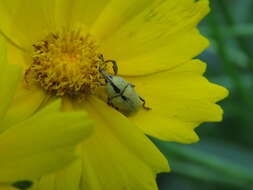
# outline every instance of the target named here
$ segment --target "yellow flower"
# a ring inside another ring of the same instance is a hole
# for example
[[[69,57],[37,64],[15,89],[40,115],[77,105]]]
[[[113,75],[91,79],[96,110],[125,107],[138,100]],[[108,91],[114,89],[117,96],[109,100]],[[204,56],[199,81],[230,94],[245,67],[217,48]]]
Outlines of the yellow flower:
[[[79,143],[90,133],[90,121],[84,122],[83,118],[87,117],[87,114],[80,112],[60,112],[61,102],[58,100],[42,109],[35,114],[22,120],[22,121],[8,125],[9,121],[12,117],[5,117],[8,113],[17,85],[22,75],[20,65],[7,64],[4,54],[4,46],[2,38],[0,38],[0,46],[1,50],[0,59],[0,140],[0,188],[5,190],[12,187],[10,185],[17,187],[21,185],[29,186],[32,185],[31,181],[51,172],[59,169],[72,162],[78,158],[75,147]],[[65,127],[61,127],[64,123]]]
[[[129,0],[125,1],[115,0],[20,0],[1,1],[0,8],[0,32],[10,41],[8,55],[10,62],[23,65],[24,69],[24,79],[22,87],[18,91],[11,116],[17,120],[31,114],[48,101],[50,97],[57,96],[63,99],[62,109],[66,111],[77,110],[84,110],[88,112],[89,116],[95,123],[95,130],[93,135],[78,148],[83,157],[68,168],[41,178],[33,189],[53,189],[70,190],[85,189],[90,190],[157,189],[155,175],[160,172],[165,172],[169,170],[167,162],[159,151],[144,134],[150,135],[163,140],[190,143],[198,141],[198,137],[194,130],[200,123],[207,121],[220,121],[222,117],[222,109],[215,103],[228,95],[227,90],[217,85],[210,83],[202,76],[207,66],[199,60],[191,58],[196,56],[208,46],[208,40],[201,36],[196,28],[200,20],[209,12],[208,0],[190,0]],[[107,105],[104,84],[111,85],[102,73],[109,74],[114,74],[111,65],[116,59],[118,67],[118,75],[135,85],[136,91],[145,99],[146,105],[153,110],[147,110],[138,106],[138,112],[129,116],[122,114],[112,106]],[[14,111],[21,106],[22,110]]]

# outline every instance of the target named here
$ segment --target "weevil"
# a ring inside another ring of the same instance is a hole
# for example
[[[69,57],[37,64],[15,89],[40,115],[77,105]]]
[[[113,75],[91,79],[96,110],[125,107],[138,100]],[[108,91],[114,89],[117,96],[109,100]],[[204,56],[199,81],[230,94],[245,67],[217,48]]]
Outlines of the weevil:
[[[122,77],[116,76],[111,75],[105,72],[104,70],[100,69],[100,72],[107,82],[105,87],[108,97],[107,101],[108,105],[112,106],[113,107],[122,113],[127,116],[129,116],[135,113],[142,107],[146,110],[150,110],[152,108],[146,107],[146,103],[144,99],[137,94],[135,90],[135,86],[124,79]]]

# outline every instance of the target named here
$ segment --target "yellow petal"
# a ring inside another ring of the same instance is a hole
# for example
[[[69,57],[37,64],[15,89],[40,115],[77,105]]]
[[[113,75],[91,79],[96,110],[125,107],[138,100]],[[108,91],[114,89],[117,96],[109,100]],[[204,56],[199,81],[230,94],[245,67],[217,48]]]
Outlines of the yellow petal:
[[[75,149],[75,145],[85,138],[90,132],[91,122],[87,118],[86,114],[79,112],[73,112],[69,113],[65,112],[59,112],[60,108],[60,102],[58,101],[43,109],[43,111],[39,112],[32,117],[23,122],[11,127],[0,135],[0,150],[1,154],[0,161],[0,176],[1,182],[13,182],[22,180],[35,179],[54,170],[61,168],[72,161],[76,158]]]
[[[0,35],[0,67],[1,67],[6,64],[6,42],[4,38]],[[1,74],[1,70],[0,72]]]
[[[21,67],[20,67],[17,65],[8,65],[5,69],[1,68],[4,73],[4,74],[0,76],[0,105],[1,103],[0,112],[0,120],[3,119],[3,118],[8,111],[7,111],[10,105],[18,84],[20,80],[21,72]]]
[[[92,34],[96,35],[97,39],[103,40],[109,37],[110,36],[114,35],[113,33],[123,24],[128,21],[140,12],[142,11],[148,6],[152,5],[153,0],[131,0],[125,1],[111,0],[107,5],[94,24],[92,28]]]
[[[144,189],[157,189],[155,182],[155,174],[164,171],[168,171],[168,167],[167,162],[151,142],[136,128],[132,126],[127,119],[99,100],[91,96],[85,106],[91,117],[96,123],[95,133],[89,138],[87,142],[83,142],[80,150],[82,153],[81,159],[76,162],[69,167],[58,172],[42,177],[32,190],[79,190],[79,188],[87,190],[105,190],[118,189],[116,190],[131,189],[135,190]],[[83,109],[83,105],[79,105],[81,109]]]
[[[54,175],[50,175],[50,174],[46,176],[43,176],[41,180],[37,183],[35,183],[31,190],[55,190],[55,186],[56,180],[55,182],[55,177]]]
[[[53,26],[53,1],[49,0],[38,1],[28,0],[0,0],[0,21],[1,19],[0,26],[0,31],[2,32],[9,38],[17,44],[27,49],[31,48],[32,42],[44,33],[47,29],[51,29]]]
[[[17,189],[8,185],[0,185],[0,190],[17,190]]]
[[[195,122],[187,122],[176,118],[172,118],[168,116],[161,115],[160,111],[155,111],[153,110],[148,113],[142,113],[145,111],[139,111],[141,112],[137,115],[131,118],[130,119],[134,122],[142,129],[144,133],[162,140],[173,142],[178,142],[188,144],[199,141],[199,138],[193,129],[201,123]]]
[[[198,30],[194,29],[184,33],[177,37],[174,37],[174,39],[168,40],[168,44],[166,46],[152,49],[150,53],[148,49],[146,53],[138,53],[137,49],[135,55],[129,55],[129,57],[124,60],[119,59],[118,63],[119,67],[119,72],[121,75],[136,76],[144,75],[158,72],[174,68],[188,61],[193,57],[195,57],[206,48],[207,48],[209,44],[208,40],[199,34]],[[150,47],[154,47],[151,44]]]
[[[121,190],[125,189],[138,190],[142,189],[149,190],[157,189],[156,184],[156,174],[160,172],[164,172],[169,170],[167,161],[159,151],[145,135],[126,118],[105,103],[91,96],[87,101],[85,108],[88,112],[90,117],[95,121],[96,126],[93,135],[82,144],[83,152],[83,171],[81,189],[96,190],[110,190],[114,189]]]
[[[12,125],[25,119],[37,111],[37,110],[42,103],[47,97],[45,92],[41,89],[27,84],[24,81],[24,79],[20,80],[19,79],[19,83],[15,93],[15,95],[4,120],[4,124],[0,127],[0,131],[7,128]],[[9,45],[8,48],[7,61],[15,66],[16,65],[22,66],[24,68],[26,64],[27,55],[23,52]],[[6,80],[5,79],[5,83],[12,81]]]
[[[131,118],[130,119],[138,124],[139,127],[143,129],[145,133],[159,138],[165,140],[189,143],[198,140],[198,138],[194,131],[194,128],[203,122],[210,121],[220,121],[222,118],[223,110],[215,103],[228,95],[228,91],[222,87],[208,82],[202,75],[205,70],[205,64],[198,60],[194,60],[181,66],[171,70],[147,76],[139,77],[128,77],[127,80],[136,85],[136,89],[139,95],[143,97],[146,101],[148,106],[153,109],[150,111],[142,110]]]
[[[64,26],[66,25],[69,26],[81,25],[80,24],[84,26],[90,27],[91,23],[92,25],[96,19],[107,4],[108,0],[55,0],[55,8],[56,6],[55,12],[55,16],[58,23],[56,24]]]
[[[81,178],[82,166],[82,161],[79,159],[77,160],[69,166],[57,172],[44,176],[35,183],[31,190],[79,190],[79,186]]]
[[[1,130],[5,129],[14,124],[22,121],[30,116],[36,112],[46,97],[45,92],[38,88],[32,88],[26,89],[21,86],[17,91],[15,96],[7,112],[3,121],[3,127],[2,125],[0,130]]]
[[[110,34],[108,38],[102,38],[102,45],[105,56],[115,59],[118,63],[119,67],[119,73],[123,75],[142,75],[156,72],[167,69],[173,68],[178,65],[190,60],[206,48],[209,44],[207,40],[198,33],[196,26],[204,16],[208,13],[209,9],[207,0],[194,1],[192,0],[166,1],[156,1],[152,3],[144,1],[136,1],[136,4],[146,3],[148,7],[142,10],[135,16],[127,22],[123,22],[114,30],[114,26],[117,22],[111,24],[107,26],[97,27],[96,32],[99,28],[100,33],[110,31]],[[111,14],[112,19],[118,16],[122,21],[122,12],[129,7],[123,8],[117,11],[117,9]],[[128,18],[125,14],[124,17]]]
[[[81,178],[82,170],[82,162],[79,158],[78,160],[65,169],[62,170],[57,173],[56,178],[57,183],[55,183],[56,185],[56,190],[79,190],[79,186]]]
[[[30,50],[34,41],[40,39],[49,32],[56,31],[65,27],[69,27],[79,25],[83,25],[87,26],[91,25],[98,16],[105,6],[108,0],[95,0],[91,1],[75,0],[39,0],[41,1],[25,0],[21,1],[17,0],[0,0],[0,21],[1,19],[0,27],[0,31],[12,42],[18,46],[26,50]]]
[[[2,39],[0,39],[0,50],[1,48],[0,57],[0,106],[0,121],[2,120],[5,115],[13,97],[16,89],[21,77],[21,66],[17,65],[15,65],[7,64],[6,54],[5,50],[4,45],[2,42]]]

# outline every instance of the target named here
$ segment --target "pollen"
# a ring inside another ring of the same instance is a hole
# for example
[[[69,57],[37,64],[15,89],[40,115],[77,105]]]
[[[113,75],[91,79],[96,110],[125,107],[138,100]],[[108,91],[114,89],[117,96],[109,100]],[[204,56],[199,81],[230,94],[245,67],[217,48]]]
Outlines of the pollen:
[[[27,68],[24,76],[26,82],[38,84],[41,87],[48,92],[58,96],[71,96],[73,97],[92,93],[100,86],[105,83],[105,80],[100,73],[100,69],[107,70],[107,64],[101,57],[102,54],[98,51],[98,46],[93,38],[90,34],[84,33],[80,30],[75,31],[63,31],[56,33],[50,33],[43,39],[33,44],[32,64]]]

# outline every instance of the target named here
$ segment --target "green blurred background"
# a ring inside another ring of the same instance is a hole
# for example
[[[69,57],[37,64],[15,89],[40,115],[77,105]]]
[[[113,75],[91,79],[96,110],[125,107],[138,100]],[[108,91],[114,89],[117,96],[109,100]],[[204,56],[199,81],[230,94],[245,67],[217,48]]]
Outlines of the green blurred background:
[[[225,111],[223,122],[203,124],[197,130],[198,134],[202,137],[199,143],[191,145],[184,145],[173,143],[166,143],[155,140],[154,141],[166,156],[170,162],[173,172],[169,174],[162,174],[158,176],[158,181],[160,190],[194,190],[198,189],[211,190],[253,190],[253,90],[253,0],[210,0],[212,11],[205,19],[199,27],[203,34],[209,38],[212,46],[199,56],[203,60],[208,63],[208,67],[206,77],[211,81],[222,85],[226,87],[230,90],[230,97],[220,103]]]

